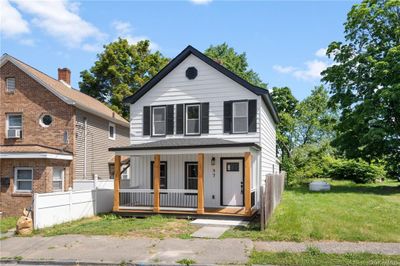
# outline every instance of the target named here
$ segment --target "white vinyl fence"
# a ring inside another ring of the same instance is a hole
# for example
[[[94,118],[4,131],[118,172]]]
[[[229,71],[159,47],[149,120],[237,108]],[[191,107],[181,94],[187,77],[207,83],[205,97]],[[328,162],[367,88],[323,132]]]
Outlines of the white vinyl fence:
[[[86,190],[97,189],[95,188],[102,189],[114,189],[114,180],[112,179],[103,180],[95,179],[90,180],[84,179],[75,179],[73,182],[73,190],[75,191]]]
[[[95,189],[93,190],[71,191],[65,192],[43,193],[35,193],[34,196],[33,220],[35,229],[47,227],[62,223],[80,219],[85,217],[89,217],[101,213],[111,212],[113,205],[113,190],[107,189]]]

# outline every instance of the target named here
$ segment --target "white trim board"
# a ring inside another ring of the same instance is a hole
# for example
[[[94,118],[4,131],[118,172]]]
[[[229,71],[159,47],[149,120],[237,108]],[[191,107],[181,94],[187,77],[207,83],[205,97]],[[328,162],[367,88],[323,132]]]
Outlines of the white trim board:
[[[35,152],[27,153],[13,153],[9,152],[7,153],[0,153],[0,159],[50,159],[69,160],[73,160],[73,155],[60,154],[44,153],[33,153]]]
[[[169,149],[151,150],[132,150],[118,151],[114,151],[116,155],[137,156],[158,154],[163,155],[186,154],[195,154],[200,153],[209,154],[222,153],[220,154],[227,153],[238,153],[251,152],[253,148],[247,147],[235,147],[213,148],[201,148],[185,149],[181,149],[178,147]]]

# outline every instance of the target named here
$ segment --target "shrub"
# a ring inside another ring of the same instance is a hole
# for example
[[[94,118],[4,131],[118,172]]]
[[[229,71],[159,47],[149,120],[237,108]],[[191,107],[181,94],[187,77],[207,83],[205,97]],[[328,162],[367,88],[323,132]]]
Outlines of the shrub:
[[[372,164],[368,164],[368,163],[362,160],[355,160],[335,159],[331,164],[328,170],[327,175],[333,179],[340,180],[350,180],[356,183],[369,183],[374,182],[378,179],[383,178],[386,174],[383,167]]]

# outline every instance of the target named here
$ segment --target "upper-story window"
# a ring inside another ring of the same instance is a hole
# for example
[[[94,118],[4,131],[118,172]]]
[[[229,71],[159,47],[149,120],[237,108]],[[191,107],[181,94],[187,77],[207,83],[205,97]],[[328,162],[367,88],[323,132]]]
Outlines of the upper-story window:
[[[195,135],[200,134],[200,105],[198,104],[189,104],[191,105],[186,105],[186,134],[189,135]]]
[[[233,115],[233,133],[247,133],[248,131],[248,104],[247,100],[242,102],[234,102],[232,103]]]
[[[166,107],[164,106],[160,106],[158,107],[153,107],[152,110],[152,135],[155,136],[161,136],[166,135]]]
[[[11,77],[10,78],[6,78],[6,91],[9,93],[14,93],[15,91],[15,78]]]
[[[116,139],[116,128],[115,124],[111,123],[109,123],[109,131],[108,129],[109,135],[109,139],[114,140]]]
[[[53,117],[52,116],[48,114],[45,114],[40,117],[39,124],[43,127],[48,127],[52,124],[53,120]]]
[[[6,126],[7,132],[7,138],[21,138],[22,136],[22,114],[7,114]]]

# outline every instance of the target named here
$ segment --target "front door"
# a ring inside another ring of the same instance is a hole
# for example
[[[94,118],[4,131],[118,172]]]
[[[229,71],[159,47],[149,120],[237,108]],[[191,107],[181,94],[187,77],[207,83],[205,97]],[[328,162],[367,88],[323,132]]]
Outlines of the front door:
[[[243,163],[243,159],[223,159],[221,167],[222,167],[222,205],[227,206],[244,206],[243,193],[244,183],[243,185],[244,178]]]

